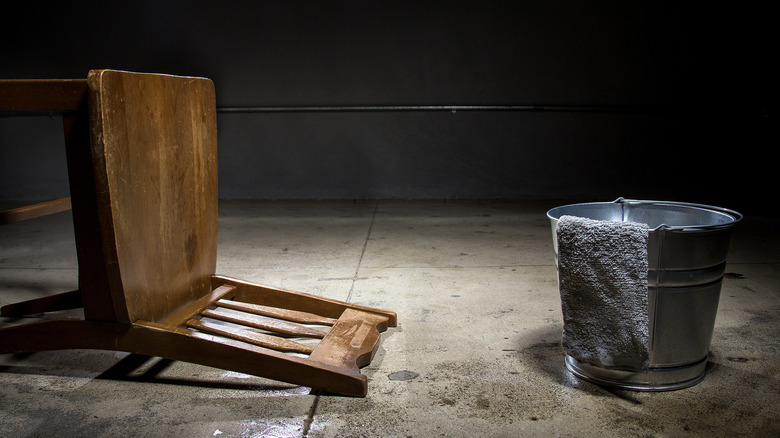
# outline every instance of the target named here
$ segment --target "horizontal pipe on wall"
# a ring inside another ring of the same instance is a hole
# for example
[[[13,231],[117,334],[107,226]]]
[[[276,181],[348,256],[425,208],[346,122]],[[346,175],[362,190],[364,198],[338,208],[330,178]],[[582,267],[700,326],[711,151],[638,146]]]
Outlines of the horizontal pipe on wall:
[[[581,106],[573,105],[355,105],[335,106],[267,106],[245,107],[218,107],[216,112],[226,114],[273,113],[303,113],[326,112],[449,112],[468,111],[539,112],[576,112],[599,113],[648,113],[659,112],[660,108],[645,106],[608,106],[586,105]],[[35,116],[53,116],[73,113],[73,111],[34,111],[0,110],[0,117]]]
[[[221,113],[270,113],[293,112],[429,112],[444,111],[448,112],[467,111],[540,111],[563,112],[650,112],[655,110],[649,107],[617,106],[595,106],[591,105],[583,106],[561,105],[348,105],[344,106],[271,106],[249,107],[220,107],[216,110]]]

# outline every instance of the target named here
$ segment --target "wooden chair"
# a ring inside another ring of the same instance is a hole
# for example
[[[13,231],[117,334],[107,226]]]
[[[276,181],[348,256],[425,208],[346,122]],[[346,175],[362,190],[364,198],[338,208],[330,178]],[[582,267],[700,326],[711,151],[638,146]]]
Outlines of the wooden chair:
[[[85,80],[0,80],[0,109],[18,111],[55,111],[63,113],[73,217],[79,267],[79,290],[2,307],[2,316],[14,316],[82,306],[85,318],[60,318],[0,328],[0,354],[60,349],[99,349],[123,351],[190,362],[260,376],[349,396],[366,396],[368,383],[358,369],[371,361],[382,331],[396,324],[395,312],[255,284],[216,274],[217,236],[217,159],[216,104],[213,84],[209,79],[95,69]],[[48,206],[32,210],[45,213],[52,209]]]

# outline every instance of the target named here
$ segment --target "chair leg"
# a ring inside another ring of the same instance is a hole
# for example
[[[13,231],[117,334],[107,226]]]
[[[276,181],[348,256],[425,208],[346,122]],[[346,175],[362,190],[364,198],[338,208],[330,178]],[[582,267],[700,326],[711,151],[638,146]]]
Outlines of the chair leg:
[[[87,321],[76,319],[58,319],[8,327],[0,330],[0,354],[5,354],[64,349],[94,349],[120,351],[189,362],[315,388],[336,394],[361,397],[367,394],[367,378],[354,369],[346,369],[326,364],[314,363],[306,358],[280,352],[225,338],[220,338],[183,329],[172,329],[156,323],[139,322],[132,324]]]
[[[47,296],[25,301],[6,305],[0,308],[0,316],[7,317],[23,316],[60,310],[64,310],[78,308],[82,307],[81,292],[78,290],[68,292]]]

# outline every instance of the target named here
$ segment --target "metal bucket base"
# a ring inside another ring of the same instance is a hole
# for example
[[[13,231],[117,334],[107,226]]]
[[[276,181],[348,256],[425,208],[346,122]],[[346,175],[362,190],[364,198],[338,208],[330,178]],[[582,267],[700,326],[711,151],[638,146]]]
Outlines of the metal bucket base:
[[[662,368],[650,368],[644,372],[631,372],[610,370],[579,362],[570,356],[566,355],[565,362],[567,369],[579,378],[601,386],[637,391],[667,391],[681,389],[696,385],[704,379],[706,371],[707,357],[696,363],[678,367]]]

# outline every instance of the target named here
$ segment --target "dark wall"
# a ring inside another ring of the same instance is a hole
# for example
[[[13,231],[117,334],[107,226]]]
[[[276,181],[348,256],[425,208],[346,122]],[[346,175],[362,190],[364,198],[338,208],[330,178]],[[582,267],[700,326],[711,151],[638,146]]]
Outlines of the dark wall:
[[[760,187],[771,186],[773,165],[767,160],[768,134],[773,132],[775,91],[770,86],[768,12],[741,5],[739,10],[696,9],[675,2],[575,1],[422,1],[391,2],[341,1],[178,1],[88,2],[42,5],[36,1],[5,14],[0,78],[82,78],[93,67],[210,77],[215,83],[219,108],[220,196],[224,198],[578,198],[607,201],[620,196],[712,203],[743,209],[762,200]],[[43,199],[68,192],[57,119],[0,117],[0,200]],[[370,106],[372,111],[311,111],[321,107]],[[434,110],[430,106],[489,106],[479,110]],[[231,113],[236,107],[258,108],[257,112]],[[425,106],[400,110],[397,106]]]

